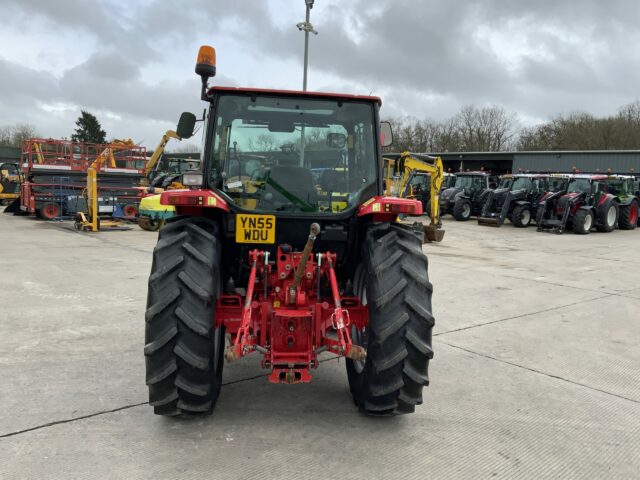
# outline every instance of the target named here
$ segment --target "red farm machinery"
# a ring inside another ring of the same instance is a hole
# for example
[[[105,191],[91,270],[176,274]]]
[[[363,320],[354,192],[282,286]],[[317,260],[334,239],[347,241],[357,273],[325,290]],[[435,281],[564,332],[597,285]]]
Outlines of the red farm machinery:
[[[79,211],[86,211],[87,207],[83,194],[87,186],[87,172],[91,168],[96,171],[100,200],[98,209],[105,215],[122,210],[122,216],[134,218],[137,213],[137,205],[139,201],[138,183],[143,174],[147,159],[145,147],[135,145],[130,141],[117,141],[107,144],[80,143],[64,140],[31,138],[23,142],[21,156],[21,169],[24,176],[20,191],[20,198],[7,210],[15,213],[34,214],[48,220],[65,217],[73,217]]]
[[[202,77],[202,99],[210,103],[206,119],[202,171],[182,174],[185,189],[162,192],[161,204],[174,206],[177,214],[160,231],[150,274],[145,329],[146,380],[150,403],[158,415],[171,415],[211,413],[221,390],[223,365],[254,353],[260,355],[270,383],[293,384],[309,382],[322,357],[344,357],[352,397],[362,413],[380,415],[411,413],[422,401],[422,388],[429,383],[428,364],[433,355],[431,337],[434,321],[431,308],[432,285],[429,281],[422,228],[413,228],[396,221],[399,215],[422,215],[421,201],[384,196],[381,148],[392,140],[389,124],[379,123],[379,97],[326,93],[217,87],[208,88],[208,79],[215,75],[215,50],[201,47],[195,72]]]

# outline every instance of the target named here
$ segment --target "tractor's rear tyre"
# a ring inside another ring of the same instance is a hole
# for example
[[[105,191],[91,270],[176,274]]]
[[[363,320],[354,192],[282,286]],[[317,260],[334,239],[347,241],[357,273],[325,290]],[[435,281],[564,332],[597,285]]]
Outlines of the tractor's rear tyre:
[[[372,227],[367,233],[363,253],[363,263],[359,266],[353,286],[363,302],[368,305],[369,323],[363,332],[353,328],[353,341],[367,348],[367,358],[363,361],[347,360],[347,370],[350,387],[355,403],[363,413],[374,415],[389,415],[411,413],[422,401],[422,388],[429,384],[428,365],[433,355],[431,339],[434,320],[431,309],[432,286],[428,277],[428,261],[422,250],[421,241],[411,229],[399,224],[383,224]]]
[[[619,209],[619,228],[623,230],[631,230],[635,229],[638,225],[638,219],[639,207],[637,201],[633,200],[631,203],[625,206],[621,206]]]
[[[149,402],[154,408],[156,414],[172,416],[183,414],[206,414],[212,411],[220,391],[223,365],[224,335],[223,327],[215,328],[215,305],[218,292],[221,250],[217,224],[203,217],[173,217],[159,233],[159,239],[154,251],[152,268],[149,282],[145,332],[146,382],[149,389]]]
[[[457,221],[467,221],[471,217],[472,209],[472,205],[470,201],[466,199],[457,199],[454,205],[452,214]]]
[[[618,222],[619,210],[617,202],[612,199],[608,199],[602,207],[599,207],[597,212],[598,218],[596,228],[598,232],[610,232],[614,230]]]
[[[575,214],[573,220],[573,232],[576,234],[582,234],[582,235],[590,233],[592,227],[595,222],[595,219],[592,210],[579,209]]]
[[[527,205],[519,205],[514,208],[511,218],[511,220],[514,226],[520,228],[524,228],[528,227],[531,221],[532,216],[530,207]]]

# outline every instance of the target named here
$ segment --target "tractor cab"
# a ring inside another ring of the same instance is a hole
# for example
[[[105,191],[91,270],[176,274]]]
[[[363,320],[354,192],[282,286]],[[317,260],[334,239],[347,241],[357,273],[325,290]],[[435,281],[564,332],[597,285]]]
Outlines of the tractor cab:
[[[442,191],[440,195],[440,207],[442,216],[450,212],[457,221],[467,221],[471,216],[480,214],[485,201],[489,193],[497,184],[498,177],[487,172],[479,171],[481,172],[460,172],[456,174],[454,186]]]
[[[550,190],[550,175],[529,174],[502,175],[499,188],[490,192],[487,196],[481,214],[478,218],[478,224],[488,226],[501,226],[504,222],[508,218],[514,226],[522,228],[527,227],[535,216],[539,200],[544,194]]]
[[[618,225],[620,229],[627,230],[632,230],[638,227],[640,196],[640,192],[637,192],[634,177],[627,175],[610,175],[607,182],[609,191],[615,198],[618,203],[619,209],[619,218]]]

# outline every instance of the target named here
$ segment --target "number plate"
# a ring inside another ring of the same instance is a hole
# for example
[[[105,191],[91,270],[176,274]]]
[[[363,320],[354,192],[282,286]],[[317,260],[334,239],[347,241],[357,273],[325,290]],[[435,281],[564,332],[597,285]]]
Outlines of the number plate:
[[[275,215],[270,215],[238,214],[236,218],[236,243],[248,243],[271,244],[275,244]]]

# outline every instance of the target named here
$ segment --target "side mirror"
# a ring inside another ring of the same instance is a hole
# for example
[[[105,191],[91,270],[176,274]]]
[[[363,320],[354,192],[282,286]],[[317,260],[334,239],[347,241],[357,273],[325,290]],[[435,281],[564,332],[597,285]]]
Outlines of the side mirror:
[[[388,121],[380,122],[381,143],[383,147],[390,146],[393,142],[393,134],[391,125]]]
[[[180,117],[179,121],[177,125],[176,132],[181,139],[187,139],[193,136],[196,120],[196,116],[189,112],[183,112]]]
[[[328,133],[326,140],[326,145],[332,148],[341,149],[345,148],[346,142],[346,136],[341,133]]]

